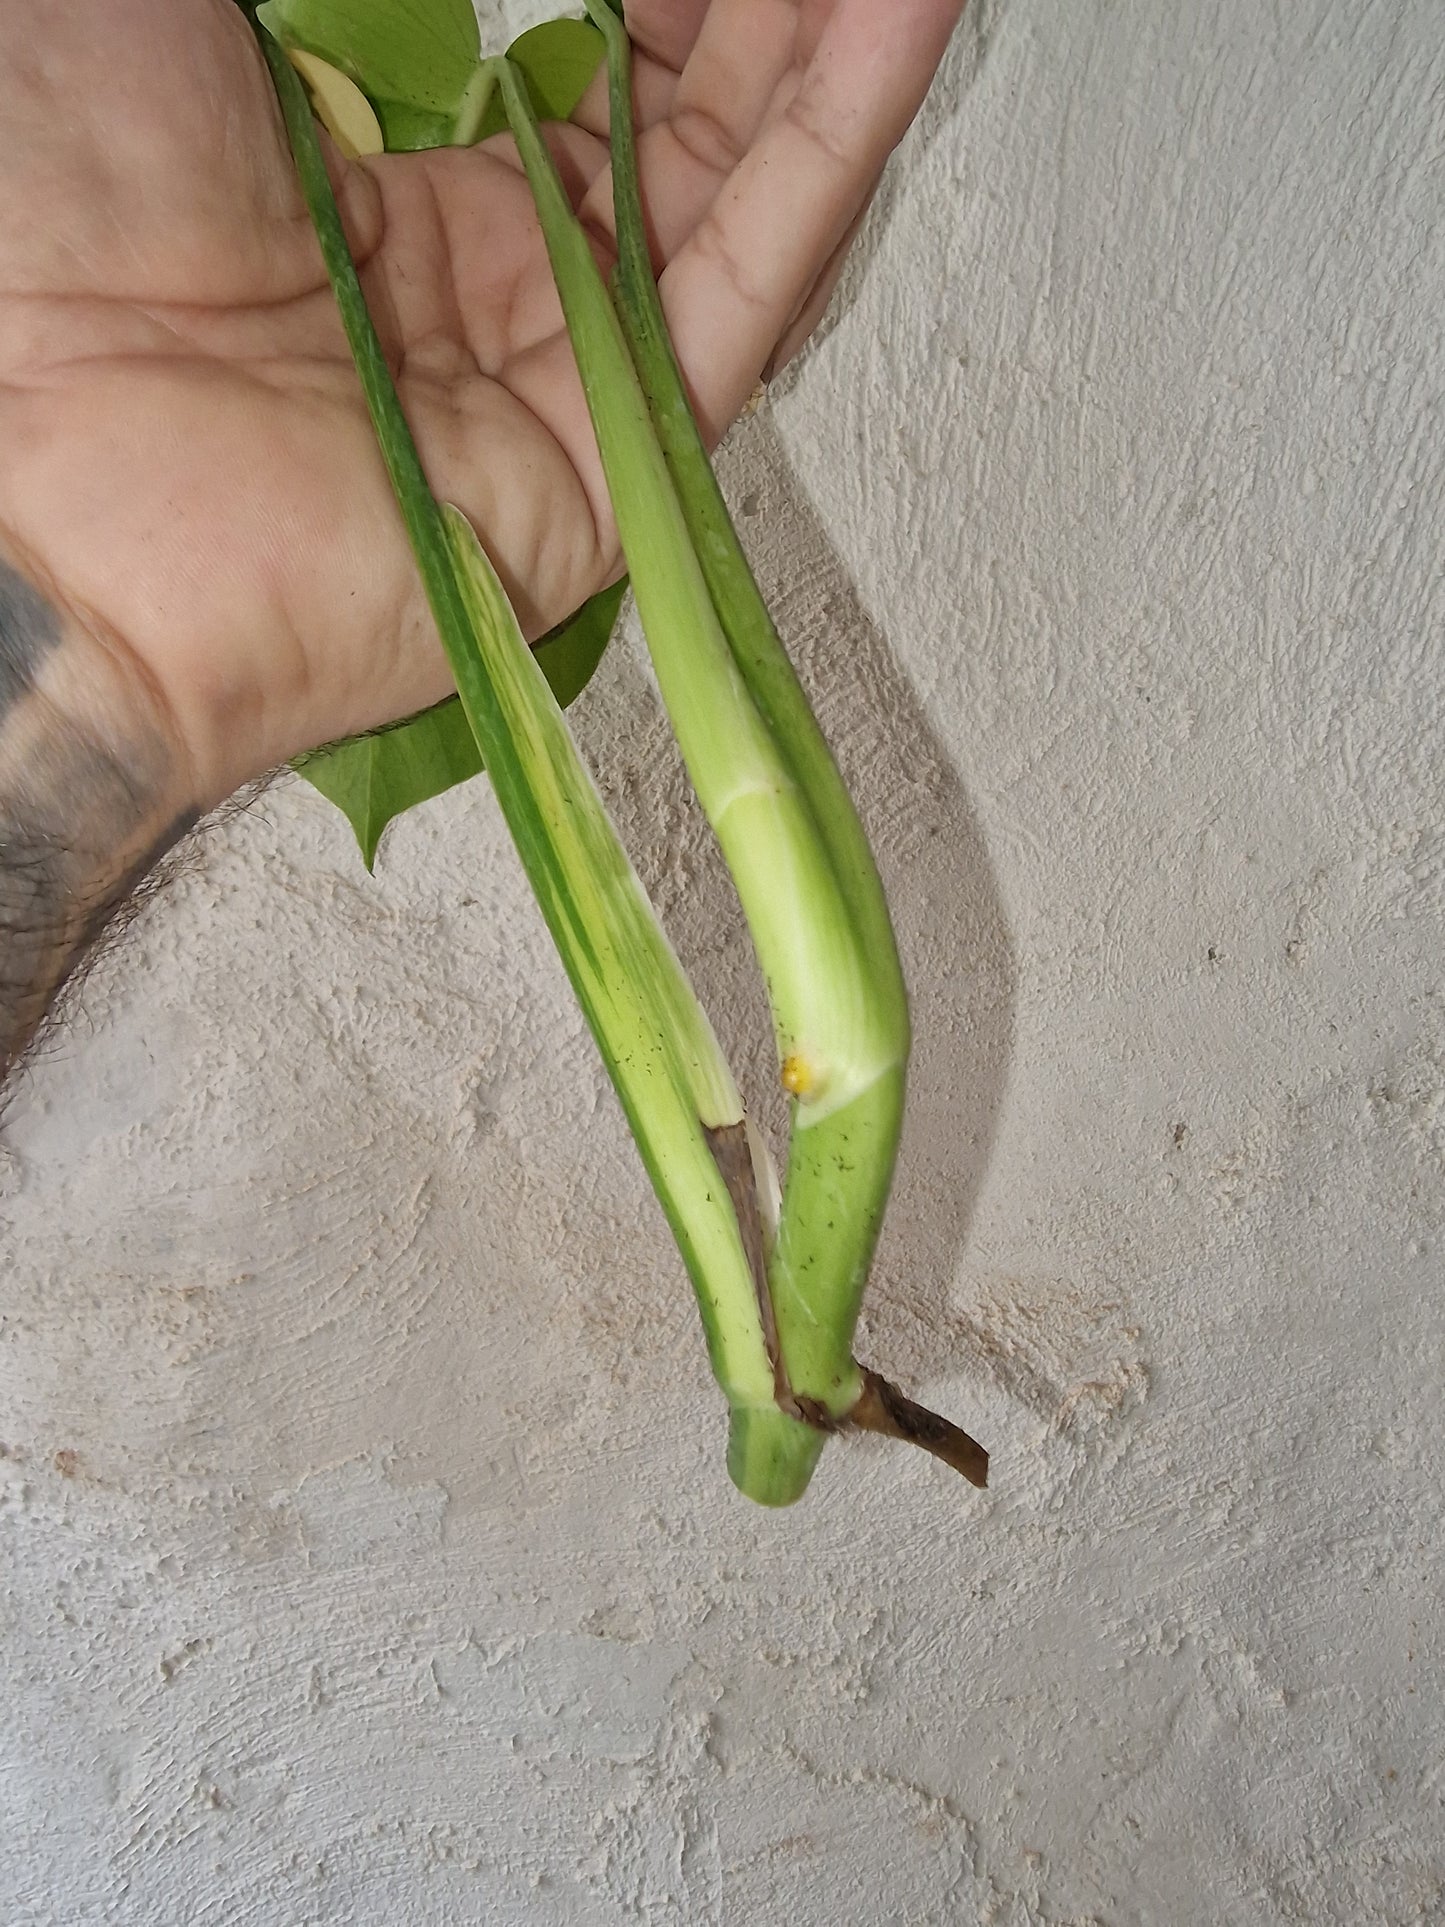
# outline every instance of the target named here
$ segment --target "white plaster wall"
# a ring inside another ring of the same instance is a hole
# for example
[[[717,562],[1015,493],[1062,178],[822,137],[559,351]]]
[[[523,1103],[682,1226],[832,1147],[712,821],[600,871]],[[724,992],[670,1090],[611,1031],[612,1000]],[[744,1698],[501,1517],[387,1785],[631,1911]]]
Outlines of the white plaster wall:
[[[1393,1923],[1445,1920],[1440,1393],[1445,1139],[1441,801],[1445,17],[1437,0],[996,0],[975,12],[888,187],[825,338],[729,449],[727,481],[877,834],[917,995],[917,1102],[868,1320],[866,1353],[981,1434],[995,1454],[986,1498],[901,1447],[840,1442],[800,1511],[764,1515],[725,1483],[722,1421],[682,1273],[480,782],[397,827],[370,882],[338,817],[297,783],[209,833],[199,865],[148,915],[20,1097],[0,1159],[1,1920],[176,1927],[510,1923]],[[630,637],[578,710],[587,748],[741,1060],[767,1062],[750,976]]]

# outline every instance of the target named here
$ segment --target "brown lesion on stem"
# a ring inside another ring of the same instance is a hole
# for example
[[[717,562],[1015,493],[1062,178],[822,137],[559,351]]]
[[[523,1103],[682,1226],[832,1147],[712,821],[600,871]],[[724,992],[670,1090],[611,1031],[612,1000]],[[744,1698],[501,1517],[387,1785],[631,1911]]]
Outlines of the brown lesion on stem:
[[[863,1392],[844,1422],[857,1428],[895,1438],[919,1446],[954,1469],[980,1489],[987,1487],[989,1456],[986,1450],[961,1428],[910,1399],[888,1380],[862,1367]]]
[[[755,1289],[766,1351],[776,1379],[781,1367],[777,1326],[766,1275],[766,1244],[751,1149],[744,1120],[720,1126],[702,1125],[705,1140],[734,1207],[744,1251]]]
[[[793,1392],[783,1359],[767,1273],[767,1247],[758,1195],[758,1182],[746,1124],[741,1120],[718,1127],[703,1125],[705,1139],[732,1202],[755,1291],[766,1354],[773,1373],[775,1403],[788,1416],[826,1431],[836,1429],[836,1423],[820,1403]]]

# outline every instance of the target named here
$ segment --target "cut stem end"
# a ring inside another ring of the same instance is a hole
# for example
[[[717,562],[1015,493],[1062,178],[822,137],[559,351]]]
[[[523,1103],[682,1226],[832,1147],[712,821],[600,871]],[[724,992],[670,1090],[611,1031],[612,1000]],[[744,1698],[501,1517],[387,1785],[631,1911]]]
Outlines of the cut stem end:
[[[727,1461],[729,1476],[742,1495],[764,1506],[781,1507],[795,1503],[805,1492],[828,1436],[827,1432],[804,1423],[773,1407],[734,1407],[731,1411]]]

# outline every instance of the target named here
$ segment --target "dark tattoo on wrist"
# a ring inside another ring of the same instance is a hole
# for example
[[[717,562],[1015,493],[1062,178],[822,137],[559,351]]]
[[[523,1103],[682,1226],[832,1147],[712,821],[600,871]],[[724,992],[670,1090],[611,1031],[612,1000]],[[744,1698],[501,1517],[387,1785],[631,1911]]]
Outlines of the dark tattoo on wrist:
[[[41,660],[60,643],[61,626],[54,608],[12,567],[0,557],[0,724],[13,705],[32,687]]]
[[[84,646],[36,588],[0,557],[0,1086],[35,1039],[66,983],[94,953],[97,938],[137,901],[137,886],[197,820],[197,811],[175,807],[173,756],[160,731],[139,724],[85,723],[56,707],[41,681],[56,652]]]

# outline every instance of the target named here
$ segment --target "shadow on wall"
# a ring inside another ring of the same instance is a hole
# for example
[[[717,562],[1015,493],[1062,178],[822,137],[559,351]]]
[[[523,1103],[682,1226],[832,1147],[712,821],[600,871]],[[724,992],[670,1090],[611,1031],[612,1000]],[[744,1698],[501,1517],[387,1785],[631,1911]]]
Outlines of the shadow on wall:
[[[862,607],[789,467],[778,437],[764,414],[737,432],[719,460],[721,478],[766,597],[869,830],[892,908],[912,999],[914,1048],[905,1135],[892,1203],[875,1267],[860,1345],[866,1361],[917,1389],[978,1357],[975,1326],[950,1306],[950,1289],[995,1138],[1010,1053],[1016,971],[994,873],[965,791],[901,670]],[[620,832],[712,1017],[749,1103],[780,1150],[787,1126],[763,988],[727,871],[698,814],[660,706],[640,666],[640,652],[614,664],[601,698],[576,717],[585,757],[599,773]]]

